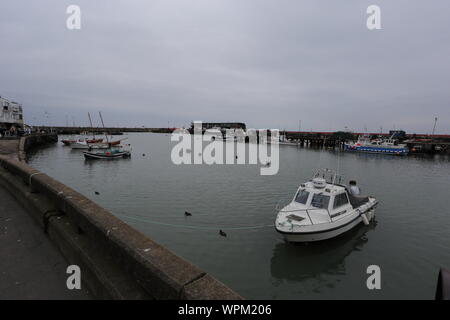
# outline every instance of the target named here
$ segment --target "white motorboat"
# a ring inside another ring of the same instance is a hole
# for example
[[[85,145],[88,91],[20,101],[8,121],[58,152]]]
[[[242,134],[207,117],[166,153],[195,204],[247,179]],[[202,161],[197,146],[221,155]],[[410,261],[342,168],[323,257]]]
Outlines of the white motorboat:
[[[218,127],[214,127],[205,132],[203,136],[207,136],[209,141],[214,141],[233,142],[238,141],[238,136],[236,132],[236,130],[229,130],[227,131],[222,129]],[[244,134],[245,136],[245,132],[241,132]]]
[[[297,141],[289,140],[286,136],[285,134],[280,134],[279,137],[279,145],[291,145],[298,146],[301,144]]]
[[[378,202],[374,197],[368,196],[356,196],[352,194],[347,186],[337,183],[338,175],[333,171],[329,169],[321,169],[314,175],[312,180],[300,185],[292,201],[278,212],[276,219],[275,226],[276,230],[283,235],[286,240],[290,242],[311,242],[329,239],[337,236],[353,228],[362,222],[367,225],[373,221],[375,216],[375,209]]]
[[[87,150],[94,149],[106,149],[110,147],[111,146],[107,143],[102,143],[104,142],[98,143],[89,143],[85,141],[78,141],[71,143],[70,146],[73,149],[89,149]]]

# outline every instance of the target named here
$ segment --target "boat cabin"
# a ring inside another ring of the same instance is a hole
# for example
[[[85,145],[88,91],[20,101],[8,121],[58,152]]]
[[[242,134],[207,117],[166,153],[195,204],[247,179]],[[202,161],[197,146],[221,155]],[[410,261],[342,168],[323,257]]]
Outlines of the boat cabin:
[[[291,202],[280,209],[277,215],[275,226],[277,231],[282,234],[287,241],[294,242],[303,242],[318,241],[332,238],[351,229],[362,222],[367,225],[374,218],[374,208],[377,203],[376,199],[372,197],[354,196],[345,185],[340,185],[341,176],[329,169],[322,169],[313,176],[313,179],[305,183],[301,184]],[[326,179],[327,174],[330,179]]]
[[[314,178],[313,180],[301,185],[300,186],[295,195],[293,201],[313,210],[322,211],[328,215],[332,219],[353,209],[347,189],[344,186],[329,184],[322,178]]]

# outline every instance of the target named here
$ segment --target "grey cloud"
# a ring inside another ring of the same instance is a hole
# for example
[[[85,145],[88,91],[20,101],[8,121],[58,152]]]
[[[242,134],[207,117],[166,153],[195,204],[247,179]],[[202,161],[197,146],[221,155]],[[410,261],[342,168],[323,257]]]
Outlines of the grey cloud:
[[[426,1],[304,0],[247,0],[69,1],[43,0],[39,1],[5,0],[0,3],[0,36],[2,49],[0,53],[0,95],[16,99],[24,104],[26,122],[61,124],[75,117],[77,123],[87,124],[86,112],[102,110],[110,125],[147,126],[188,125],[191,120],[220,121],[243,121],[252,127],[297,129],[300,118],[304,130],[338,130],[347,126],[355,130],[402,128],[410,132],[430,132],[435,116],[439,116],[438,132],[448,133],[450,126],[450,92],[447,88],[450,78],[450,22],[446,16],[450,8],[450,3],[444,0]],[[65,28],[65,9],[70,4],[78,4],[82,11],[82,31],[70,31]],[[376,3],[382,8],[382,30],[368,31],[365,26],[367,5]],[[50,119],[43,118],[44,110],[52,114]]]

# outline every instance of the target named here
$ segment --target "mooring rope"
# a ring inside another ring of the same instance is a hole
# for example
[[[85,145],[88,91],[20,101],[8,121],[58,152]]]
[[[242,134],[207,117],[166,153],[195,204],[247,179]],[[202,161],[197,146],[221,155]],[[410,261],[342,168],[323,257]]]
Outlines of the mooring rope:
[[[232,227],[226,226],[217,226],[213,227],[205,226],[185,225],[181,224],[174,224],[157,221],[145,219],[142,219],[134,217],[116,213],[116,215],[132,220],[152,224],[167,226],[181,228],[195,229],[202,230],[242,230],[257,229],[270,227],[274,227],[274,224],[267,225],[249,226],[236,226]]]

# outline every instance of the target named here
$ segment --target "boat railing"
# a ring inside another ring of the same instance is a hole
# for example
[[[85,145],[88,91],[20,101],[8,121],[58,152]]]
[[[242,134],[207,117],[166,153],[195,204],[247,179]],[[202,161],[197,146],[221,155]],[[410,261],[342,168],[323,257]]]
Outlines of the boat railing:
[[[327,183],[336,184],[340,184],[344,176],[337,173],[335,170],[327,168],[323,168],[318,170],[314,173],[313,178],[321,178],[325,179]]]
[[[317,225],[326,223],[330,223],[328,222],[314,223],[311,217],[310,212],[313,211],[318,211],[318,210],[322,211],[326,211],[329,217],[331,223],[333,221],[332,217],[328,209],[318,208],[306,208],[304,209],[286,210],[280,210],[280,212],[286,213],[305,212],[308,217],[309,221],[310,221],[311,225]]]

